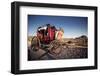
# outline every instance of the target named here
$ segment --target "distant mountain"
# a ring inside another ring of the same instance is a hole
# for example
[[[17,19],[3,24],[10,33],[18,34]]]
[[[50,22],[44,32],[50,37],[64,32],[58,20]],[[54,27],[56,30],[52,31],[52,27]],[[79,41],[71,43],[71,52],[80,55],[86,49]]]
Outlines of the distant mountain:
[[[88,37],[84,35],[81,36],[76,38],[75,37],[76,45],[88,46]]]
[[[87,39],[89,38],[85,35],[83,35],[79,37],[74,38],[77,39]]]
[[[65,40],[63,41],[69,44],[73,44],[77,46],[86,46],[87,48],[88,44],[88,37],[85,35],[80,36],[75,38],[66,38],[62,39]]]

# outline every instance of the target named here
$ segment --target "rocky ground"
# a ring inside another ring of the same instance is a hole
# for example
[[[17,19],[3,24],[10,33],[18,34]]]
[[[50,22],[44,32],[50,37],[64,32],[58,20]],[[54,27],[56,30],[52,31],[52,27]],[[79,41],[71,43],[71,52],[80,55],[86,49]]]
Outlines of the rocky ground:
[[[38,51],[34,51],[29,49],[28,52],[28,60],[46,60],[59,59],[74,59],[83,58],[87,58],[88,56],[88,52],[87,48],[62,48],[64,49],[59,52],[61,53],[53,53],[49,51],[48,52],[48,48],[47,50],[45,49],[46,50],[40,49]],[[61,49],[56,49],[58,50],[54,50],[57,51]]]
[[[72,38],[68,39],[68,38],[62,40],[64,41],[60,42],[57,40],[52,41],[49,45],[50,46],[46,46],[46,44],[44,45],[42,44],[38,49],[38,47],[33,45],[31,48],[31,41],[32,37],[29,37],[28,44],[28,60],[46,60],[61,59],[77,59],[84,58],[88,58],[88,47],[87,43],[88,43],[87,37],[83,36],[73,39]],[[34,41],[38,41],[34,39],[33,44],[37,44],[38,43]]]

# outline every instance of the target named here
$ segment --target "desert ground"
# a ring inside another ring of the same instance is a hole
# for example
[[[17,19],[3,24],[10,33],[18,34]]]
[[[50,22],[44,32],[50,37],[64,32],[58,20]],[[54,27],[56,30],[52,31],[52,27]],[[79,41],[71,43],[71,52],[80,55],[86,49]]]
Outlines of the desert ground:
[[[29,62],[31,60],[47,60],[62,59],[78,59],[82,58],[80,59],[87,58],[88,58],[88,38],[86,36],[82,36],[74,38],[63,38],[63,42],[61,42],[56,43],[55,45],[55,43],[50,45],[44,45],[40,46],[43,48],[39,48],[39,49],[35,51],[36,50],[32,49],[31,49],[30,45],[31,47],[31,42],[32,36],[30,37],[29,35],[28,40],[28,58]],[[55,47],[57,46],[59,47],[56,48],[57,49],[53,48],[54,49],[50,48],[51,46],[51,45]],[[60,44],[58,43],[62,44],[58,46],[58,44]]]

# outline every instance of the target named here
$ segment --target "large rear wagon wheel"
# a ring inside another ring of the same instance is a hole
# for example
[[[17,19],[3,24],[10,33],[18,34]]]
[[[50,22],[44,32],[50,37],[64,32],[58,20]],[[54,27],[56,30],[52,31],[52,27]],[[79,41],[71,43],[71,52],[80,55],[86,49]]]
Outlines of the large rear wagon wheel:
[[[38,51],[41,46],[39,38],[36,36],[34,36],[31,41],[31,49],[34,51]]]

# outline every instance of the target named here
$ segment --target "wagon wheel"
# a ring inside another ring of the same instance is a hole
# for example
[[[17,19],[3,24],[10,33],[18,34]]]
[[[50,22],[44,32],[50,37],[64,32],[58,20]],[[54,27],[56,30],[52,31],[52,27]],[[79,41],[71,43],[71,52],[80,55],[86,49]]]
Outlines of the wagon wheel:
[[[50,45],[50,53],[52,54],[56,54],[57,55],[61,53],[62,49],[62,45],[60,41],[59,40],[55,40],[51,42]]]
[[[41,45],[40,42],[39,38],[36,36],[34,36],[31,41],[31,49],[34,51],[38,51]]]

